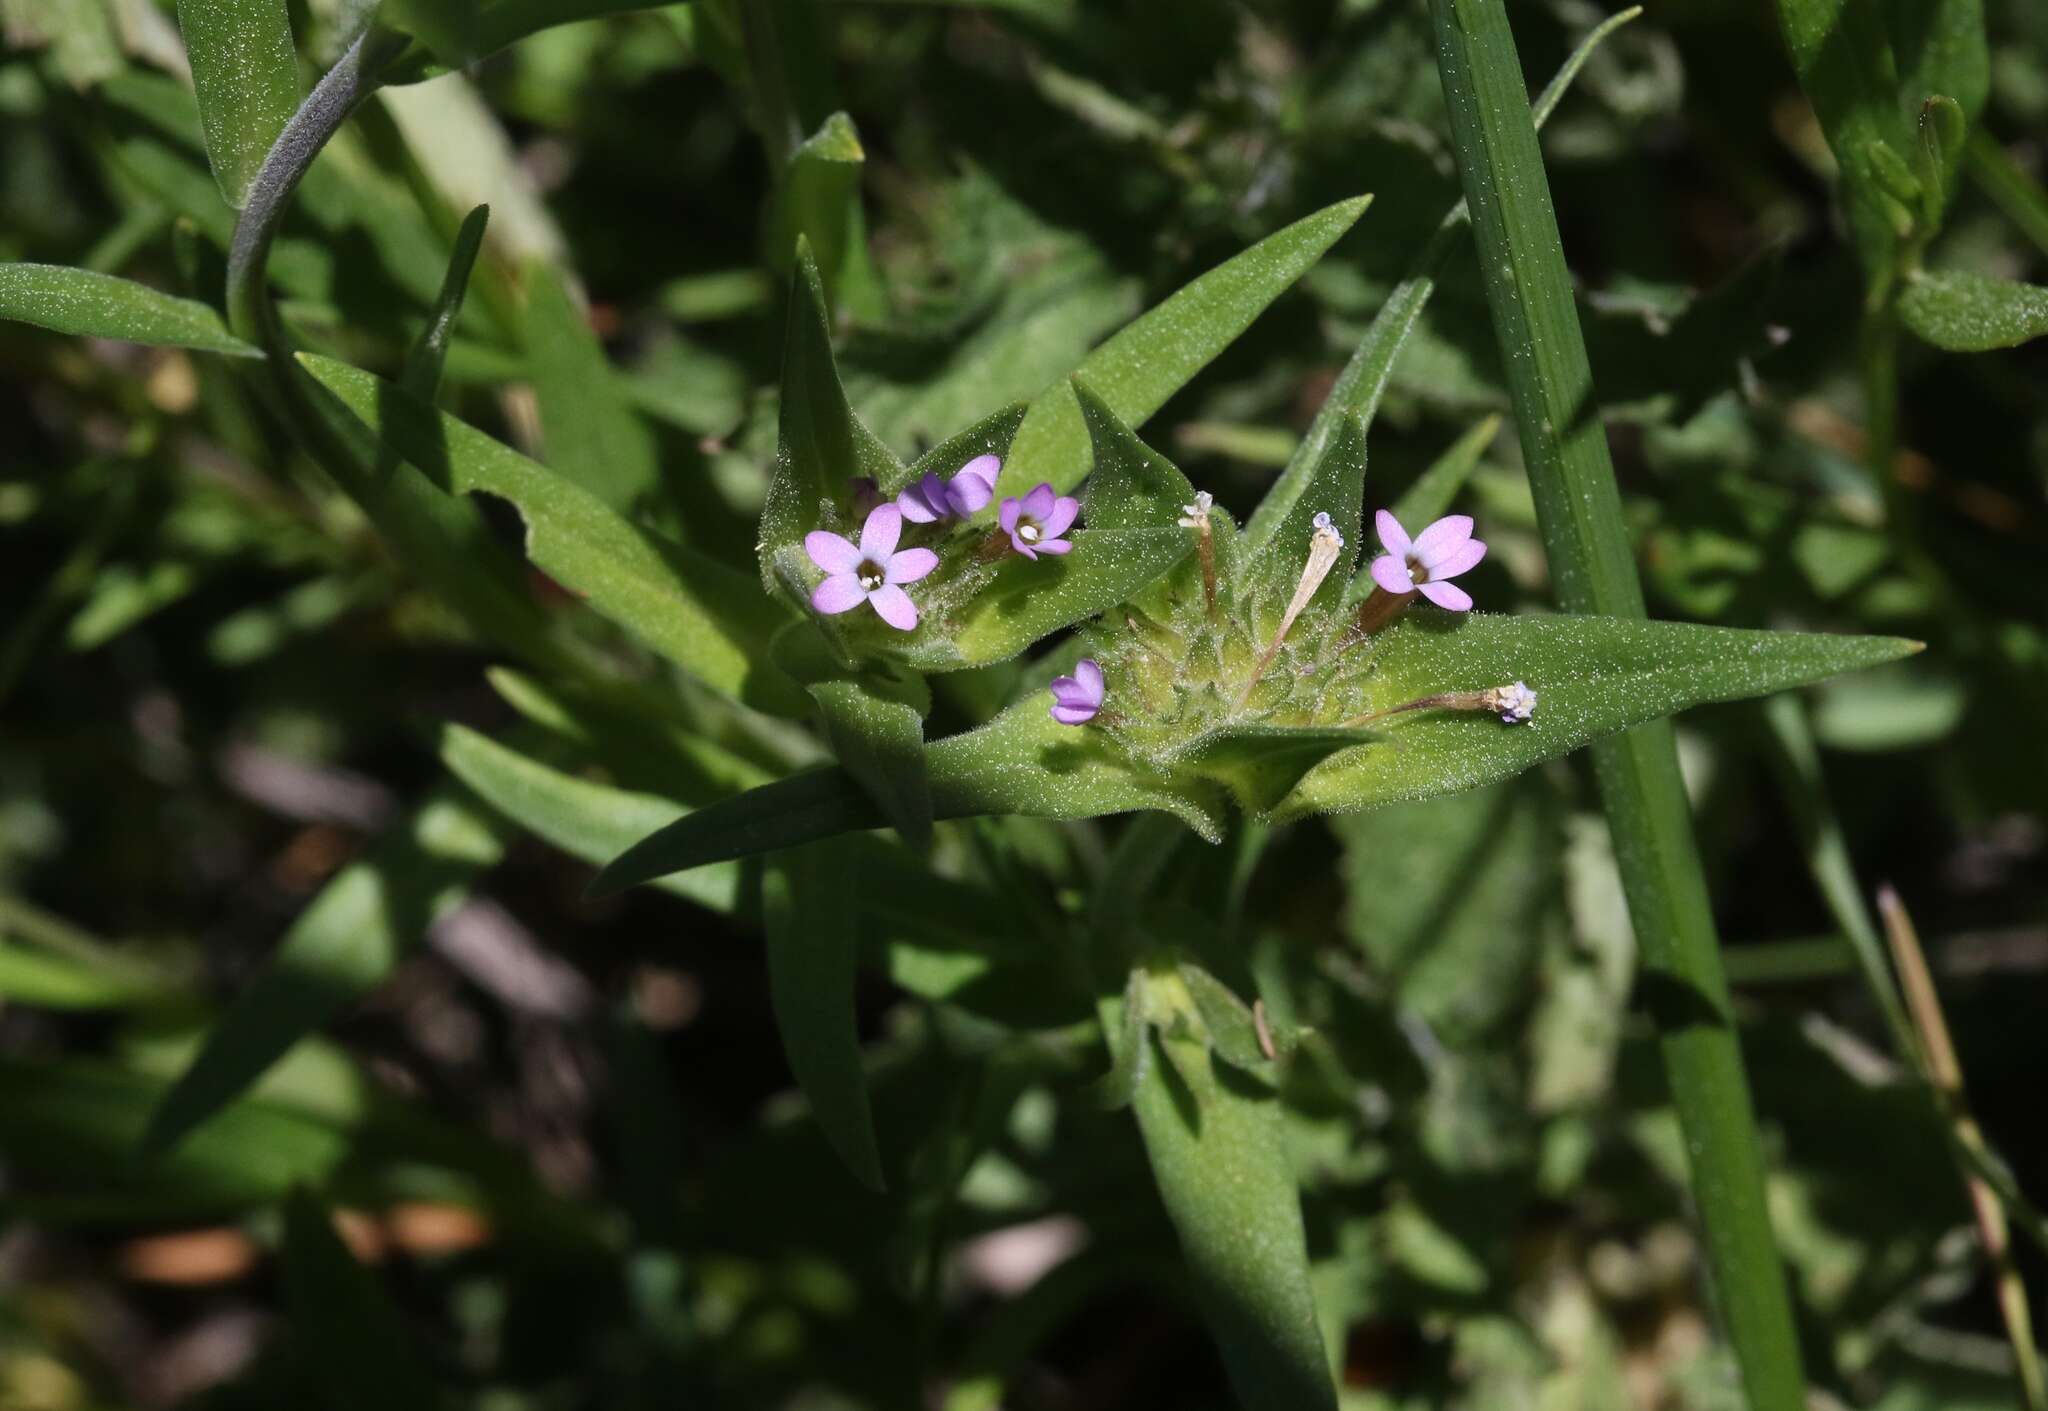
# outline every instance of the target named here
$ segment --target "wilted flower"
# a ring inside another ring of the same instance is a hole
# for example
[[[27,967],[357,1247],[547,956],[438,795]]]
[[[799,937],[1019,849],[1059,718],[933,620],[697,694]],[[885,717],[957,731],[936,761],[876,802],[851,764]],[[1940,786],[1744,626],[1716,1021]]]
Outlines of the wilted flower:
[[[1042,553],[1064,555],[1072,549],[1071,542],[1060,537],[1073,523],[1079,512],[1079,502],[1074,497],[1057,495],[1050,482],[1042,482],[1022,498],[1010,497],[1003,501],[999,514],[1000,527],[1016,551],[1034,560]]]
[[[867,600],[885,623],[908,632],[917,626],[918,612],[901,585],[920,580],[938,565],[938,556],[928,548],[897,549],[903,516],[895,505],[880,505],[869,514],[863,526],[858,547],[841,535],[817,530],[805,535],[805,550],[814,563],[829,574],[812,593],[811,606],[825,615],[847,612]]]
[[[1050,683],[1054,702],[1050,710],[1051,718],[1062,725],[1077,726],[1088,723],[1097,715],[1105,696],[1105,681],[1099,664],[1090,657],[1077,662],[1073,676],[1058,676]]]
[[[1470,610],[1474,602],[1467,593],[1445,581],[1468,571],[1484,558],[1487,544],[1472,538],[1473,519],[1462,514],[1443,517],[1430,524],[1411,540],[1390,511],[1382,510],[1376,514],[1376,527],[1387,553],[1373,561],[1369,569],[1376,585],[1388,594],[1403,595],[1417,591],[1438,607],[1459,612]]]
[[[1179,526],[1194,529],[1204,529],[1208,527],[1210,513],[1213,507],[1213,495],[1205,490],[1196,493],[1194,501],[1182,507],[1182,517],[1178,521]]]
[[[942,480],[938,473],[930,473],[898,495],[896,503],[905,518],[916,523],[928,523],[954,517],[965,518],[980,510],[990,501],[1001,464],[999,457],[985,453],[969,461],[949,479]]]
[[[1503,723],[1512,724],[1527,722],[1533,715],[1538,696],[1520,680],[1509,685],[1492,688],[1483,693],[1486,708],[1497,712]]]

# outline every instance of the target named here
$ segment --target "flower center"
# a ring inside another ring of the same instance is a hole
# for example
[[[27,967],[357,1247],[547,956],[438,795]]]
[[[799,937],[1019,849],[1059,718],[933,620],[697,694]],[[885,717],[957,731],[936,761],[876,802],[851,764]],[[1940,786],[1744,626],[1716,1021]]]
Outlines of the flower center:
[[[1042,532],[1038,524],[1028,519],[1021,519],[1017,531],[1017,537],[1026,544],[1035,544],[1039,542]]]
[[[859,565],[856,571],[857,582],[865,592],[874,592],[886,583],[886,574],[884,568],[867,559]]]
[[[1413,584],[1419,585],[1430,581],[1428,570],[1419,560],[1411,556],[1407,560],[1409,575]]]

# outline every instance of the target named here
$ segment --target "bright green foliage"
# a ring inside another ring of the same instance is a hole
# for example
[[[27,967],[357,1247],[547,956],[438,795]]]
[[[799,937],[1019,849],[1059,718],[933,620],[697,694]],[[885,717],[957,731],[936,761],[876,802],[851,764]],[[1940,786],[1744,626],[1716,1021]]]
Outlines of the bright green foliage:
[[[175,297],[135,282],[85,270],[25,263],[0,264],[0,318],[28,323],[62,333],[192,349],[241,357],[260,358],[262,351],[230,334],[214,309],[192,300]]]
[[[1933,346],[1952,352],[1978,352],[2013,347],[2048,333],[2048,288],[1961,271],[1920,274],[1907,284],[1898,300],[1899,317],[1908,329]]]
[[[286,0],[179,0],[178,16],[192,68],[208,158],[227,204],[239,210],[245,205],[260,168],[300,100],[296,55]]]
[[[1337,203],[1280,231],[1199,278],[1133,322],[1088,355],[1074,372],[1077,383],[1090,387],[1117,418],[1134,427],[1141,425],[1174,393],[1231,343],[1363,215],[1372,198],[1365,196]],[[1088,430],[1069,387],[1062,382],[1035,401],[998,485],[998,494],[1020,494],[1042,479],[1065,491],[1088,473]]]
[[[608,366],[603,348],[558,272],[544,266],[528,269],[527,338],[548,466],[593,495],[622,516],[631,517],[637,504],[657,491],[660,469],[652,436],[630,406],[624,386]]]

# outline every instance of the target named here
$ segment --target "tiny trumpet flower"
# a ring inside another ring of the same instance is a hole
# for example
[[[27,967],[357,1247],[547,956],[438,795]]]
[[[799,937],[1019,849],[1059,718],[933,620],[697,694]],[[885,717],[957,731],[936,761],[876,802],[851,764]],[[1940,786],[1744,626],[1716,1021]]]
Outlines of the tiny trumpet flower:
[[[1388,594],[1403,595],[1418,591],[1434,604],[1449,611],[1469,611],[1474,603],[1469,595],[1446,581],[1470,570],[1486,556],[1487,544],[1472,538],[1473,519],[1464,515],[1443,516],[1426,527],[1411,540],[1391,512],[1380,510],[1374,522],[1387,553],[1374,560],[1369,569],[1377,587]]]
[[[1105,694],[1105,681],[1100,665],[1091,658],[1083,658],[1076,665],[1073,675],[1056,677],[1051,683],[1053,702],[1050,713],[1052,719],[1061,725],[1076,726],[1086,724],[1095,718],[1101,707]]]
[[[943,479],[936,473],[928,474],[897,496],[896,504],[905,519],[915,523],[927,523],[971,516],[989,503],[1001,464],[1000,458],[985,453],[969,461],[949,479]]]
[[[1334,566],[1346,542],[1327,512],[1319,512],[1314,516],[1309,558],[1302,576],[1271,641],[1257,662],[1237,700],[1238,709],[1243,707],[1266,669],[1278,653],[1288,633]]]
[[[1213,496],[1209,491],[1198,491],[1193,502],[1183,507],[1183,516],[1177,522],[1182,527],[1195,530],[1198,536],[1198,553],[1202,574],[1206,611],[1212,622],[1216,615],[1217,591],[1217,577],[1213,530],[1209,515],[1213,506]]]
[[[887,624],[907,633],[918,625],[918,612],[902,585],[919,580],[932,572],[940,560],[932,550],[925,548],[897,549],[903,517],[896,505],[884,503],[868,513],[857,546],[839,534],[815,530],[805,536],[806,554],[828,575],[815,589],[810,600],[814,610],[829,615],[847,612],[866,600]]]
[[[1391,716],[1419,710],[1446,710],[1494,713],[1506,725],[1524,724],[1532,718],[1538,695],[1523,682],[1517,681],[1510,684],[1473,691],[1460,691],[1439,693],[1358,716],[1343,722],[1346,727],[1356,727]]]
[[[1042,482],[1024,496],[1005,498],[999,512],[999,523],[1013,550],[1035,560],[1041,553],[1064,555],[1072,549],[1071,542],[1060,537],[1074,523],[1080,508],[1078,500],[1070,496],[1059,496],[1049,482]]]

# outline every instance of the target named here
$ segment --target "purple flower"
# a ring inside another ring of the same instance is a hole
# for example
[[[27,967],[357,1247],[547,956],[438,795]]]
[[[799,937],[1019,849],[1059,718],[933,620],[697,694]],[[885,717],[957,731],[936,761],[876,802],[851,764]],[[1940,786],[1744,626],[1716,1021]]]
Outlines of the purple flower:
[[[1473,519],[1464,515],[1445,516],[1428,525],[1412,541],[1391,513],[1381,509],[1375,517],[1378,534],[1388,553],[1374,560],[1369,569],[1376,585],[1389,594],[1404,595],[1418,590],[1436,606],[1453,611],[1469,611],[1474,604],[1470,595],[1445,581],[1468,571],[1484,558],[1487,544],[1472,538]]]
[[[1079,502],[1074,497],[1057,495],[1051,483],[1042,482],[1022,498],[1010,497],[1003,500],[999,514],[1000,526],[1016,551],[1034,560],[1042,553],[1063,555],[1071,551],[1072,543],[1060,537],[1073,523],[1079,512]]]
[[[858,547],[841,535],[817,530],[805,535],[805,549],[812,561],[829,574],[812,593],[811,606],[827,615],[847,612],[867,600],[886,623],[904,632],[916,628],[919,613],[901,585],[922,579],[938,565],[938,556],[928,548],[897,550],[902,518],[897,506],[884,504],[874,509],[864,522]]]
[[[1105,682],[1100,666],[1094,659],[1085,658],[1077,662],[1073,676],[1058,676],[1050,683],[1054,702],[1050,711],[1051,718],[1062,725],[1077,726],[1090,722],[1099,711],[1105,695]]]
[[[990,501],[1001,464],[999,457],[985,454],[969,461],[947,481],[935,473],[929,473],[898,496],[896,503],[905,518],[915,523],[929,523],[953,517],[965,518],[980,510]]]
[[[1507,686],[1493,688],[1483,693],[1482,698],[1486,708],[1497,712],[1502,722],[1508,724],[1526,723],[1532,718],[1537,702],[1537,694],[1519,680]]]

